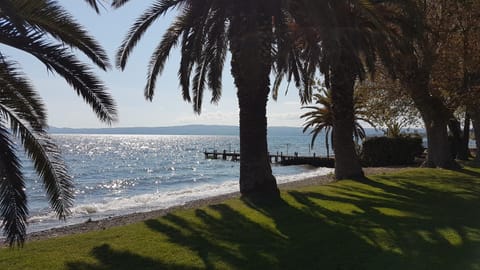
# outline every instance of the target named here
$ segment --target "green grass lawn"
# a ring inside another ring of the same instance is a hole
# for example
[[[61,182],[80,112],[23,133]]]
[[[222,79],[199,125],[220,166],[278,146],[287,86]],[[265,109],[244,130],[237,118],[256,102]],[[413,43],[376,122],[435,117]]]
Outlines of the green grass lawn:
[[[261,204],[235,199],[202,208],[174,212],[158,219],[146,221],[142,223],[95,232],[29,243],[22,249],[0,249],[0,269],[117,269],[255,269],[327,269],[338,270],[353,269],[357,270],[388,269],[480,269],[480,169],[468,167],[458,172],[430,169],[413,169],[394,174],[376,175],[363,182],[343,181],[324,186],[316,186],[283,192],[281,201]]]

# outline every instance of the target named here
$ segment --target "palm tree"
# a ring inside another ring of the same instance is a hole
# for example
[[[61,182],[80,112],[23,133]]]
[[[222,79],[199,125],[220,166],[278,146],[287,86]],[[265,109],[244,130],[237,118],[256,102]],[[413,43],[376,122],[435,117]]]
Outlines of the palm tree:
[[[291,2],[291,10],[294,17],[293,27],[297,41],[290,47],[283,48],[280,53],[282,59],[277,66],[280,75],[291,74],[295,77],[303,77],[303,84],[309,87],[318,68],[325,77],[325,84],[331,91],[334,136],[333,140],[336,161],[335,170],[336,179],[353,178],[363,178],[363,172],[356,151],[354,142],[352,138],[354,123],[354,87],[356,80],[363,80],[367,73],[375,71],[375,63],[378,59],[388,63],[392,61],[391,50],[398,43],[396,34],[386,27],[384,22],[390,14],[384,7],[388,1],[348,0],[341,1],[335,0],[316,1],[312,0],[299,0]],[[302,73],[298,74],[292,71],[297,69],[301,66]]]
[[[316,138],[321,131],[325,131],[325,144],[328,158],[330,156],[329,145],[329,140],[333,142],[334,138],[334,121],[332,107],[333,107],[331,94],[331,90],[321,89],[320,93],[314,94],[313,98],[317,104],[321,106],[305,106],[301,109],[309,109],[310,111],[300,116],[306,119],[304,126],[303,132],[306,132],[310,127],[311,129],[310,134],[312,134],[311,146],[313,147]],[[364,128],[361,126],[359,121],[363,121],[373,126],[373,124],[367,119],[363,110],[361,99],[357,96],[354,97],[354,115],[353,138],[357,143],[366,138],[366,134]]]
[[[326,90],[322,90],[321,93],[318,93],[313,96],[315,103],[322,106],[305,106],[301,109],[309,109],[310,111],[300,116],[301,118],[305,118],[304,128],[303,130],[304,134],[309,128],[313,129],[309,132],[312,135],[311,144],[312,149],[316,139],[320,132],[325,131],[325,145],[327,153],[327,157],[330,157],[330,149],[329,140],[333,142],[333,118],[331,105],[331,99],[330,94]]]
[[[212,92],[211,102],[216,103],[221,95],[221,78],[227,51],[231,53],[231,72],[236,86],[240,112],[240,192],[245,196],[258,194],[279,196],[275,178],[272,174],[268,153],[266,134],[267,125],[266,106],[270,89],[270,75],[277,47],[282,47],[286,39],[288,16],[286,8],[288,1],[268,0],[228,0],[224,1],[212,0],[158,0],[139,17],[129,31],[117,54],[117,67],[124,69],[131,52],[146,30],[158,17],[175,8],[181,11],[171,24],[153,53],[149,65],[145,90],[145,97],[150,100],[153,96],[157,77],[162,71],[172,48],[179,46],[181,51],[180,68],[178,73],[184,100],[193,103],[194,111],[200,114],[204,90],[207,86]],[[113,7],[120,7],[129,0],[113,0]]]
[[[25,239],[28,212],[24,177],[21,170],[21,165],[17,156],[15,140],[19,141],[28,156],[33,162],[37,174],[42,178],[49,202],[59,218],[63,219],[68,215],[73,198],[73,189],[72,180],[62,159],[58,148],[47,133],[47,117],[43,102],[17,64],[0,51],[0,132],[0,215],[5,236],[10,245],[21,245]],[[22,1],[6,0],[0,2],[0,43],[28,53],[46,65],[47,69],[58,74],[66,80],[72,87],[92,108],[100,120],[110,123],[116,119],[115,105],[102,82],[97,78],[87,65],[78,60],[69,48],[75,48],[87,56],[99,67],[105,70],[110,66],[105,52],[87,32],[55,1],[48,0]]]

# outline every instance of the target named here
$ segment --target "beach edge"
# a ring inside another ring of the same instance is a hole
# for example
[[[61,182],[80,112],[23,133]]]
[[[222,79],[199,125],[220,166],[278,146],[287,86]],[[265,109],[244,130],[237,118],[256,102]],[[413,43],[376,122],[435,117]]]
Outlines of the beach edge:
[[[232,198],[240,198],[240,192],[233,192],[226,194],[218,195],[187,202],[184,204],[146,212],[139,212],[102,219],[96,220],[88,220],[82,223],[74,224],[31,233],[27,234],[27,242],[37,241],[71,235],[103,230],[114,227],[123,226],[148,220],[158,218],[174,211],[198,208],[214,204],[218,204]],[[280,190],[290,190],[309,186],[324,185],[335,181],[332,174],[323,175],[301,179],[296,181],[278,184]],[[364,168],[365,176],[396,172],[404,169],[407,167],[378,167],[374,168]],[[1,247],[6,243],[0,243]]]

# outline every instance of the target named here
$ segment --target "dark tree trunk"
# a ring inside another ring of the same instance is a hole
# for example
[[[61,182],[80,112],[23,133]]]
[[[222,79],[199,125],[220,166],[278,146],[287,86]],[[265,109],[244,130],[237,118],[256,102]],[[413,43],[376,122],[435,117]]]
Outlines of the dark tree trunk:
[[[473,108],[469,110],[470,117],[471,117],[474,134],[475,135],[476,149],[475,159],[476,161],[480,161],[480,109],[473,109]]]
[[[464,127],[462,136],[457,151],[457,159],[462,160],[468,160],[470,157],[469,145],[470,135],[470,121],[471,121],[469,113],[465,113]]]
[[[431,61],[426,61],[424,67],[420,67],[415,63],[408,65],[408,69],[404,75],[403,82],[416,107],[420,113],[424,122],[427,135],[427,158],[422,166],[436,168],[437,167],[449,169],[458,168],[458,164],[454,160],[452,155],[451,146],[448,139],[448,132],[447,125],[452,114],[440,98],[430,94],[429,87],[431,65]],[[426,56],[426,60],[434,58]]]
[[[335,177],[338,179],[361,179],[365,177],[358,157],[355,149],[355,145],[353,139],[354,117],[354,89],[355,77],[348,67],[340,64],[332,68],[331,82],[332,98],[333,124],[333,147],[335,155]],[[340,63],[349,64],[345,59],[341,59]]]
[[[431,87],[430,83],[432,70],[437,57],[434,49],[436,45],[431,43],[429,39],[425,37],[418,41],[418,48],[421,56],[415,56],[413,47],[409,48],[412,50],[406,57],[402,56],[398,60],[398,64],[402,69],[401,75],[401,80],[421,115],[424,122],[427,135],[428,152],[426,160],[423,165],[427,167],[439,167],[449,169],[459,167],[452,156],[449,143],[447,126],[451,113],[441,99],[431,94]]]
[[[327,154],[327,158],[330,158],[330,149],[328,136],[329,134],[327,133],[325,137],[325,145]]]
[[[231,70],[237,90],[237,95],[239,102],[240,116],[240,191],[243,196],[278,197],[279,193],[275,178],[272,173],[268,154],[267,137],[267,126],[266,109],[270,84],[269,77],[272,63],[271,54],[271,18],[258,16],[245,16],[245,20],[232,21],[232,32],[230,48],[232,53]]]
[[[452,158],[456,158],[459,152],[459,150],[462,140],[462,132],[460,122],[452,115],[448,122],[448,128],[450,131],[451,136],[449,139]]]
[[[440,117],[433,115],[423,117],[425,124],[426,128],[428,149],[427,159],[423,166],[427,167],[431,167],[433,168],[438,167],[448,169],[456,168],[458,167],[455,162],[451,152],[450,142],[448,139],[447,125],[447,121],[446,121]]]
[[[440,99],[430,95],[423,88],[418,88],[414,89],[411,89],[411,96],[420,112],[426,128],[428,149],[427,159],[423,165],[426,167],[438,167],[448,169],[459,168],[458,164],[455,162],[451,152],[451,147],[448,138],[448,131],[447,127],[449,119],[450,113]]]

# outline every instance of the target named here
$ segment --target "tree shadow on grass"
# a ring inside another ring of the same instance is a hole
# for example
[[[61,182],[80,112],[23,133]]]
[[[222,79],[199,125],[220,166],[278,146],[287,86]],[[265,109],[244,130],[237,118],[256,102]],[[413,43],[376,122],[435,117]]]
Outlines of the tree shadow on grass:
[[[112,249],[110,245],[104,243],[103,245],[93,248],[91,255],[99,260],[100,264],[92,264],[81,262],[73,262],[67,264],[68,269],[74,270],[99,269],[97,270],[109,269],[122,270],[145,269],[200,269],[198,268],[188,267],[179,265],[167,264],[163,263],[160,261],[149,258],[127,251],[119,251]]]
[[[349,186],[335,185],[335,196],[317,192],[294,192],[289,193],[299,202],[320,214],[327,214],[330,210],[323,207],[321,202],[333,202],[354,206],[354,210],[349,213],[334,213],[328,214],[328,221],[344,227],[369,243],[385,251],[401,254],[402,259],[394,266],[388,266],[389,262],[382,259],[385,269],[480,269],[480,187],[477,181],[459,180],[455,181],[456,190],[445,188],[445,184],[449,184],[449,179],[441,179],[441,185],[435,186],[430,179],[419,179],[418,184],[411,181],[378,181],[370,179],[353,189]],[[389,176],[390,180],[395,177]]]
[[[159,219],[145,221],[146,225],[154,232],[167,237],[168,241],[189,250],[201,261],[200,265],[183,265],[170,261],[143,256],[132,251],[116,250],[107,245],[96,246],[90,253],[99,262],[94,265],[75,261],[67,265],[71,270],[88,269],[217,269],[221,268],[240,269],[331,269],[335,270],[356,269],[480,269],[480,188],[467,180],[456,184],[458,188],[453,192],[433,183],[439,179],[418,179],[418,183],[389,176],[384,179],[379,177],[352,184],[340,183],[312,191],[291,191],[283,195],[283,200],[272,203],[265,203],[244,199],[243,204],[235,205],[225,203],[194,210],[193,218],[177,214],[169,214]],[[448,184],[448,179],[440,179],[442,184]],[[157,250],[161,254],[167,251]]]
[[[477,172],[463,168],[459,169],[453,171],[455,171],[471,176],[476,177],[480,177],[480,173],[478,172]]]
[[[473,168],[478,168],[476,169],[480,168],[480,160],[472,159],[471,160],[465,161],[460,161],[462,165],[466,165]]]

